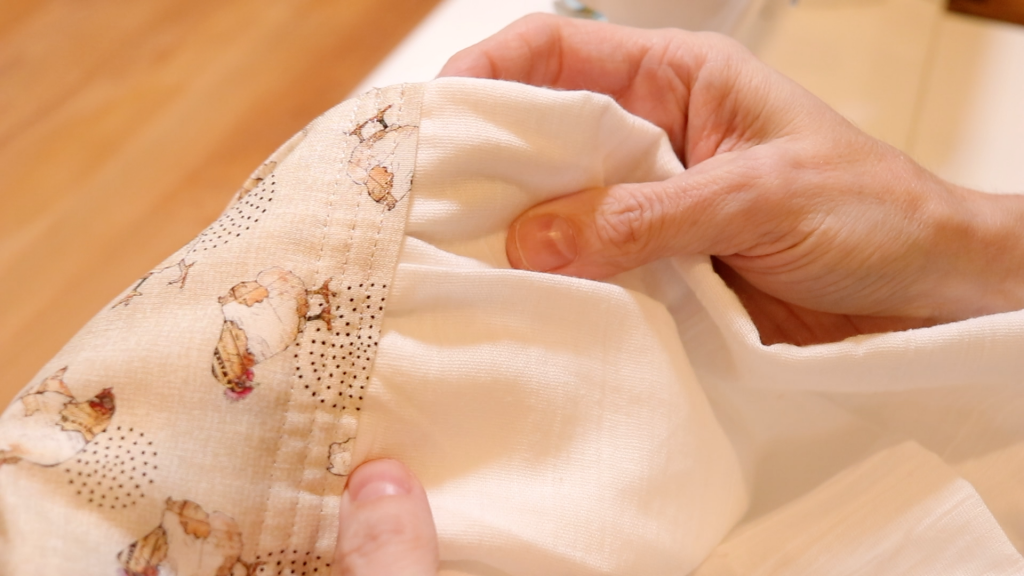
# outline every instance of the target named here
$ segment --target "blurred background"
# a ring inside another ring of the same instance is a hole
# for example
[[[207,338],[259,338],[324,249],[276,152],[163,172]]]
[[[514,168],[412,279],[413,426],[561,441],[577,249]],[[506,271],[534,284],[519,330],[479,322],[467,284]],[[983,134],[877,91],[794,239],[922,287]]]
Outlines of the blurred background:
[[[315,117],[350,94],[375,85],[429,80],[452,53],[481,39],[528,12],[557,10],[550,0],[146,0],[4,0],[0,12],[0,406],[4,406],[93,314],[213,220],[246,177],[274,148]],[[1024,192],[1024,26],[948,12],[944,0],[659,0],[681,25],[693,26],[696,12],[713,14],[699,22],[738,37],[760,57],[808,88],[866,131],[894,145],[949,180],[994,192]],[[613,22],[631,17],[616,0],[602,0],[586,6],[560,0],[559,11],[594,16],[587,8],[602,8]],[[632,4],[657,11],[656,0]]]

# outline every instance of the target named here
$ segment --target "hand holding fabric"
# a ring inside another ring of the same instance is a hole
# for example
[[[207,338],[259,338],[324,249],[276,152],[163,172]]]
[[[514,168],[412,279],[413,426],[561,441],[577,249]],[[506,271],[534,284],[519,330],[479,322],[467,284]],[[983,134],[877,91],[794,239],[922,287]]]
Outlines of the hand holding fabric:
[[[385,574],[397,576],[435,576],[438,568],[438,549],[437,536],[425,491],[413,475],[399,462],[392,460],[375,460],[363,464],[353,471],[342,501],[339,536],[333,573],[338,576],[375,576]]]
[[[1024,250],[1019,233],[1024,225],[1024,206],[1020,197],[987,195],[950,184],[928,172],[898,150],[863,133],[814,96],[756,59],[743,46],[721,35],[673,30],[642,30],[534,14],[451,58],[440,75],[496,78],[564,89],[583,89],[609,94],[628,110],[663,128],[688,171],[664,182],[627,184],[587,190],[535,206],[512,223],[506,250],[513,267],[600,279],[670,255],[705,254],[716,256],[716,269],[739,295],[766,343],[807,344],[840,340],[852,335],[925,326],[1024,307]]]

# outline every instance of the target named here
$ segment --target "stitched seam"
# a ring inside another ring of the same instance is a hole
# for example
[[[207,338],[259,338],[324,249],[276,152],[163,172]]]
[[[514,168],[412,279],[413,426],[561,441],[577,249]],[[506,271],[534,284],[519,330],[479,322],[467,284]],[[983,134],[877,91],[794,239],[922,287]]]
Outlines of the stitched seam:
[[[363,284],[368,282],[372,278],[374,271],[374,262],[386,214],[389,212],[385,209],[382,209],[377,224],[377,229],[374,238],[374,243],[370,254],[369,263],[367,267],[367,274]],[[398,107],[396,113],[399,122],[404,121],[404,116],[403,112],[405,92],[405,84],[403,84],[398,101]],[[365,306],[360,306],[359,319],[359,327],[361,332],[364,324],[365,316]],[[369,290],[370,286],[367,286],[364,296],[369,299]]]
[[[374,275],[374,262],[377,255],[377,248],[380,242],[380,235],[384,228],[384,219],[388,212],[386,208],[381,208],[377,222],[377,231],[374,236],[374,243],[367,266],[367,276],[362,284],[366,285]],[[327,502],[328,477],[324,477],[319,494],[321,498],[321,505],[317,514],[314,536],[316,542],[321,541],[322,532],[324,528],[324,509]],[[359,312],[355,335],[370,335],[364,334],[366,321],[366,302],[371,299],[370,286],[366,286],[360,302],[357,306]],[[349,368],[353,373],[356,383],[363,377],[368,382],[370,377],[369,370],[378,354],[372,348],[368,348],[366,361],[367,375],[361,376],[357,372],[355,359],[349,362]],[[396,115],[398,123],[404,120],[403,110],[406,99],[406,84],[402,84],[398,97]],[[380,109],[380,90],[375,96],[375,108]],[[361,416],[356,421],[354,440],[358,435]],[[348,258],[348,253],[341,269],[347,272]],[[350,244],[354,238],[355,225],[353,225],[350,235]],[[360,190],[358,202],[362,203],[362,195]],[[352,347],[357,349],[353,342],[348,342]],[[369,357],[373,354],[373,360]],[[361,408],[361,396],[359,402]]]
[[[282,449],[289,418],[295,402],[298,377],[293,373],[290,377],[291,385],[289,389],[289,396],[279,429],[277,446],[268,484],[268,490],[264,506],[264,512],[257,535],[256,544],[256,553],[260,554],[266,527],[271,510],[271,503],[278,478],[278,465],[281,460]],[[319,251],[314,269],[313,282],[316,283],[320,275],[320,269],[325,251],[327,235],[329,230],[335,196],[337,194],[340,178],[336,177],[335,182],[328,197],[328,207],[324,222]],[[298,503],[292,507],[291,533],[289,539],[290,548],[294,549],[294,528],[297,521]],[[352,116],[354,118],[358,107],[358,101],[353,105]],[[295,345],[304,335],[304,331],[297,336]]]
[[[361,216],[362,202],[362,195],[357,192],[356,204],[353,210],[352,221],[345,254],[340,273],[342,281],[346,278],[348,263],[355,244],[355,234]],[[339,163],[334,179],[334,191],[340,189],[349,160],[346,156]],[[299,501],[292,509],[291,534],[289,540],[290,546],[295,549],[295,538],[298,533],[297,526]],[[302,474],[304,478],[310,460],[319,448],[312,441],[302,462]],[[349,126],[353,127],[357,124],[359,110],[365,98],[359,97],[352,109],[349,119]],[[321,411],[318,405],[314,401],[308,436],[312,436],[317,428],[317,418]],[[313,535],[312,546],[315,552],[319,537],[323,505],[323,494],[321,493],[320,513],[317,520],[317,528]],[[320,257],[322,259],[327,237],[327,229],[325,229]],[[331,331],[330,338],[333,344],[342,339]],[[321,476],[323,486],[326,486],[325,470],[318,470]],[[326,362],[326,357],[319,364],[320,371],[323,375]],[[318,261],[315,283],[319,281],[320,260]],[[328,210],[328,219],[333,211],[330,204]],[[317,393],[324,394],[320,384]],[[350,155],[352,150],[345,149]],[[332,288],[328,284],[328,292]],[[329,314],[334,312],[328,308]],[[318,561],[321,556],[316,555]]]
[[[341,265],[340,275],[343,281],[348,277],[348,268],[357,236],[356,232],[361,223],[364,206],[363,191],[357,186],[354,192],[357,196],[352,221],[348,237],[348,247]],[[321,469],[316,470],[320,477],[320,485],[318,490],[320,501],[316,528],[312,535],[314,550],[320,541],[328,481],[327,472]],[[326,446],[311,446],[307,452],[303,469],[308,469],[311,458],[315,460],[317,450],[323,450]],[[339,164],[336,176],[336,186],[346,177],[343,173],[348,167],[349,158],[345,158]],[[326,402],[322,402],[326,405],[322,409],[314,403],[314,409],[311,427],[311,432],[317,428],[317,416],[327,411]],[[344,349],[344,344],[347,337],[340,337],[341,329],[340,325],[335,333],[330,334],[331,343],[341,343],[342,347],[339,351]],[[381,94],[379,90],[374,92],[373,110],[379,109]],[[353,108],[349,125],[353,127],[357,125],[357,112],[359,105]],[[326,356],[320,365],[322,375],[325,367],[327,362]],[[297,532],[293,521],[292,531],[293,537]],[[359,104],[363,103],[364,99],[360,97]],[[349,366],[350,372],[354,366]],[[343,409],[341,415],[345,414]],[[324,393],[321,388],[320,393]]]
[[[321,539],[321,533],[323,529],[324,508],[326,503],[326,493],[329,479],[323,474],[319,492],[320,496],[320,507],[317,517],[317,525],[314,534],[314,542],[319,543]],[[377,246],[387,210],[381,209],[378,219],[374,245],[372,249],[367,267],[367,279],[373,275],[373,265]],[[354,243],[356,226],[359,221],[358,210],[362,205],[364,195],[362,190],[358,190],[357,211],[357,217],[353,221],[353,225],[350,231],[349,247]],[[359,307],[360,311],[358,325],[354,332],[357,336],[362,332],[364,303],[369,297],[365,290]],[[398,100],[397,118],[400,123],[403,118],[402,110],[404,105],[405,85],[403,84]],[[348,258],[351,252],[351,248],[346,254],[342,267],[342,277],[347,275]],[[381,91],[375,92],[374,109],[380,109]],[[349,364],[350,371],[355,373],[356,363],[354,358]],[[359,419],[357,418],[355,435],[358,435],[359,425]],[[337,426],[336,422],[334,429],[336,432]],[[350,346],[355,347],[351,341]],[[341,415],[345,413],[343,408]]]

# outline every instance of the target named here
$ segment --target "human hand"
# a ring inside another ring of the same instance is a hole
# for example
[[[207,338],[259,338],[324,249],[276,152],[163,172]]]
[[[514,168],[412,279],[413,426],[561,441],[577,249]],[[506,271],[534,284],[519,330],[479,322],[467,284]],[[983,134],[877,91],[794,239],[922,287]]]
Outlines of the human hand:
[[[687,171],[665,182],[620,185],[584,191],[537,205],[511,224],[506,250],[513,267],[591,278],[603,278],[663,257],[682,254],[716,255],[716,269],[741,298],[766,344],[781,342],[801,344],[836,341],[855,334],[907,329],[1024,307],[1024,208],[1020,197],[987,195],[952,185],[926,171],[898,150],[867,136],[811,94],[757,60],[741,45],[721,35],[673,30],[642,30],[536,14],[522,19],[492,37],[451,57],[440,75],[496,78],[564,89],[584,89],[608,94],[626,109],[663,128]]]
[[[438,565],[438,549],[437,536],[425,491],[413,475],[399,462],[392,460],[376,460],[363,463],[351,473],[341,504],[339,537],[333,567],[335,576],[436,576]]]

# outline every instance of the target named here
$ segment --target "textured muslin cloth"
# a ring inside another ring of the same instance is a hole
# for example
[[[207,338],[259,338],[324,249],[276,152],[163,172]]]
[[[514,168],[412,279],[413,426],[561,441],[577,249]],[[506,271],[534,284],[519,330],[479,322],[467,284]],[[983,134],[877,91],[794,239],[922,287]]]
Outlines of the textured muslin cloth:
[[[115,298],[33,379],[0,418],[0,575],[88,574],[205,575],[329,573],[347,472],[368,458],[389,457],[404,461],[424,483],[438,528],[443,573],[479,576],[557,574],[1022,574],[1019,548],[1024,542],[1024,399],[1017,391],[1024,340],[1024,313],[1002,314],[950,325],[810,347],[763,346],[744,309],[702,256],[664,260],[602,282],[509,269],[504,247],[507,227],[518,214],[538,202],[586,188],[669,178],[683,170],[663,133],[603,96],[483,80],[445,79],[375,90],[335,107],[285,144],[251,175],[223,215],[197,238]]]

